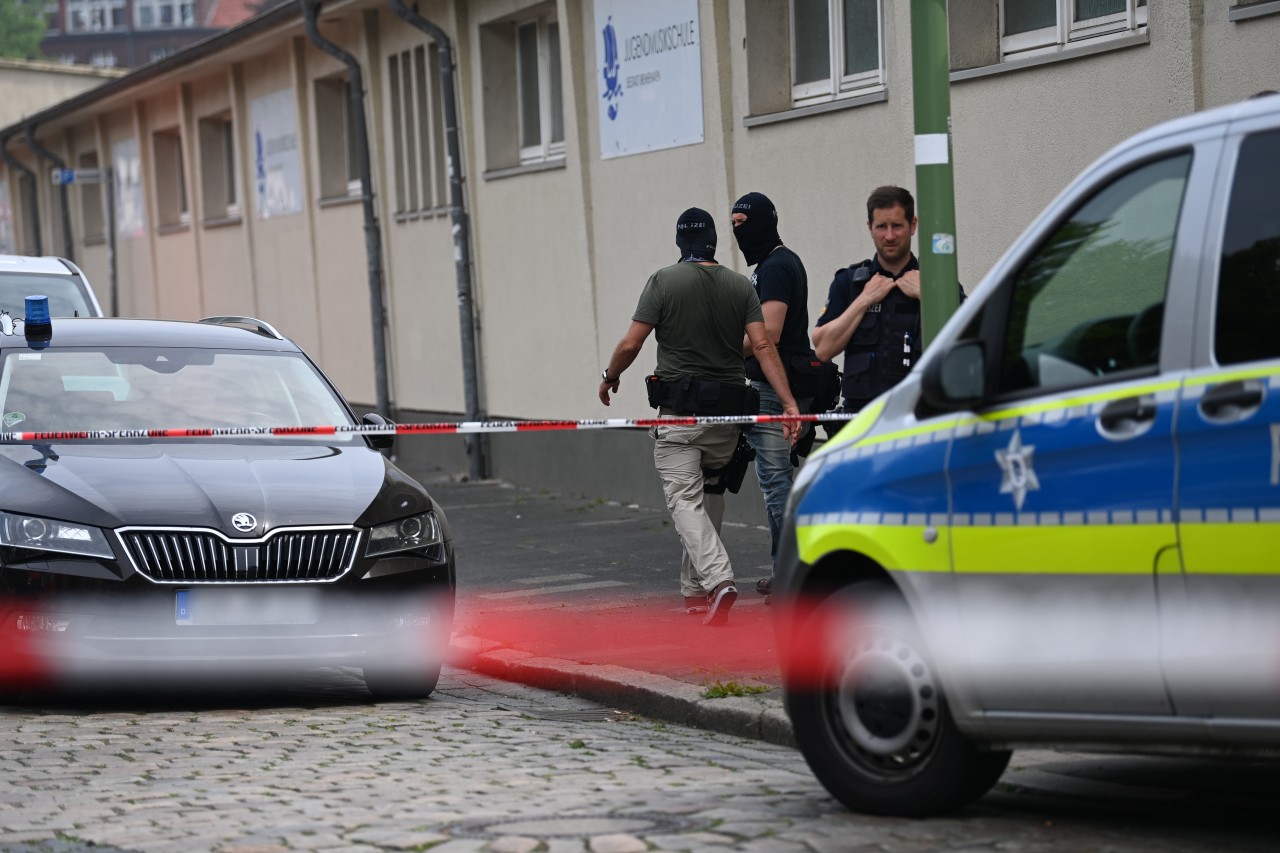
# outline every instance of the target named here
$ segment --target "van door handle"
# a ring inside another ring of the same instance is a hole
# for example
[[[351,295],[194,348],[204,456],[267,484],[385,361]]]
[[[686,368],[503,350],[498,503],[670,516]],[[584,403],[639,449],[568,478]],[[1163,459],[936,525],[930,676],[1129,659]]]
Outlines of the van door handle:
[[[1106,436],[1114,438],[1125,438],[1145,432],[1154,422],[1157,412],[1157,408],[1154,398],[1148,394],[1111,401],[1104,406],[1098,417],[1099,430]]]
[[[1214,385],[1206,390],[1199,403],[1199,409],[1204,417],[1212,421],[1235,421],[1249,416],[1261,406],[1264,396],[1263,385],[1257,380],[1237,380]]]

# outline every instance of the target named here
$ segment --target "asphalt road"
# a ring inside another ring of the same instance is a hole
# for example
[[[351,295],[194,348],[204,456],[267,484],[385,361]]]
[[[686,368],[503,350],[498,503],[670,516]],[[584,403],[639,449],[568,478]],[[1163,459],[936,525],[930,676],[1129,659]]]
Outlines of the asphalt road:
[[[562,495],[498,482],[458,483],[446,480],[427,484],[453,524],[459,569],[459,597],[465,600],[493,593],[516,593],[500,600],[508,604],[555,605],[567,600],[589,606],[624,599],[661,598],[674,608],[681,603],[678,581],[681,545],[665,508],[621,504],[587,496]],[[723,537],[746,601],[756,598],[745,589],[770,572],[769,533],[761,525],[726,524]]]
[[[737,851],[1109,850],[1242,851],[1275,850],[1274,792],[1280,788],[1275,766],[1212,764],[1188,759],[1108,758],[1041,752],[1022,753],[995,791],[963,813],[926,822],[852,815],[826,796],[797,753],[787,748],[638,718],[598,704],[448,669],[435,697],[422,702],[373,704],[353,670],[323,670],[254,689],[212,689],[173,697],[156,691],[33,698],[0,709],[0,850],[18,853],[147,851],[151,853],[430,850],[434,853]]]

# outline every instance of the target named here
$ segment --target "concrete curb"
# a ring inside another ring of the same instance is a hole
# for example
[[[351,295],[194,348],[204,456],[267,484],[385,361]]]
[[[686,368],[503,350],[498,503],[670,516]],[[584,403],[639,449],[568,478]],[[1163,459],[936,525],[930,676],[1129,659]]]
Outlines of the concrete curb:
[[[454,666],[473,670],[492,677],[571,694],[650,718],[795,748],[793,731],[779,695],[774,693],[740,697],[705,699],[699,686],[659,675],[610,665],[588,664],[541,656],[504,647],[497,643],[476,636],[458,636],[451,641],[448,662]]]

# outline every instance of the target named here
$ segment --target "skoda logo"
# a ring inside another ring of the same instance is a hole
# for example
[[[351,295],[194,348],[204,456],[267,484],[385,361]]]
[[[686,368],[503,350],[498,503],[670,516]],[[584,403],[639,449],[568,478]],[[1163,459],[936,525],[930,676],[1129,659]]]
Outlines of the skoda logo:
[[[242,532],[248,532],[254,530],[257,526],[257,520],[251,513],[241,512],[233,515],[231,521],[233,526],[238,530]]]

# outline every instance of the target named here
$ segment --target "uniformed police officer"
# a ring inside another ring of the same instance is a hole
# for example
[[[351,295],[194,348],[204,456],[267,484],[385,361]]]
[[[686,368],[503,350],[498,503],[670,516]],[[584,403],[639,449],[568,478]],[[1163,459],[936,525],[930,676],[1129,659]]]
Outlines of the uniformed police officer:
[[[866,202],[868,229],[876,250],[873,257],[836,272],[812,338],[818,357],[827,362],[843,351],[842,410],[855,412],[906,376],[921,355],[920,266],[910,247],[917,228],[914,199],[907,190],[896,186],[882,186],[873,191]]]
[[[706,211],[690,207],[677,220],[676,242],[681,252],[680,262],[653,273],[643,290],[629,328],[616,347],[602,375],[598,398],[607,406],[619,388],[620,375],[632,364],[650,333],[655,331],[658,345],[656,373],[647,380],[650,402],[664,416],[756,414],[760,397],[746,382],[742,341],[745,333],[766,379],[782,403],[783,414],[800,414],[775,347],[767,333],[758,297],[747,278],[716,263],[714,256],[717,243],[714,221]],[[719,534],[724,505],[723,488],[717,492],[707,473],[723,469],[733,457],[740,434],[739,426],[731,425],[658,426],[653,429],[655,465],[662,479],[666,501],[684,548],[680,587],[688,612],[705,611],[704,625],[723,625],[737,596],[731,564]],[[786,439],[793,442],[799,425],[793,421],[783,425]]]

